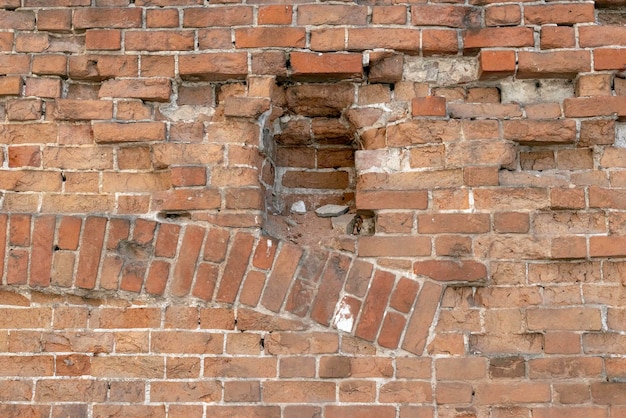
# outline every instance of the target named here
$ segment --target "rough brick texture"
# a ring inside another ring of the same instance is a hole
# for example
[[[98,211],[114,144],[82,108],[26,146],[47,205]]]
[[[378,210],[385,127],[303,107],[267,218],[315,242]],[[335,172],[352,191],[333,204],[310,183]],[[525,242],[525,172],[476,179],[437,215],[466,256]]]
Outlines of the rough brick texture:
[[[617,417],[626,416],[626,292],[626,20],[623,0],[536,2],[521,0],[302,1],[112,0],[0,0],[0,417],[153,417],[390,418]],[[349,214],[333,219],[316,217],[314,210],[326,204],[348,205]]]

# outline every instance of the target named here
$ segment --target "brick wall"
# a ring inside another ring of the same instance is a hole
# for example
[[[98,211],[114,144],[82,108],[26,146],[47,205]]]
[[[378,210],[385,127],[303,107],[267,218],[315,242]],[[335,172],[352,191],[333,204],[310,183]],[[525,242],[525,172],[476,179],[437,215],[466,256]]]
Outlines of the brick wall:
[[[0,417],[32,417],[485,418],[626,417],[626,123],[626,2],[619,0],[543,2],[477,0],[317,2],[161,0],[0,0]],[[348,228],[315,216],[313,210],[327,203],[350,205]],[[290,214],[291,204],[303,200],[307,215]]]

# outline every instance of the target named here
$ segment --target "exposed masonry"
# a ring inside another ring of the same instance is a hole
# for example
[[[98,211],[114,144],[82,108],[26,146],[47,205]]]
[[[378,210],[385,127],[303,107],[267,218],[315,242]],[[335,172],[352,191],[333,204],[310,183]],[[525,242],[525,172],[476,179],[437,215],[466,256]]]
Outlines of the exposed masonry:
[[[0,0],[0,417],[92,417],[469,418],[626,417],[626,374],[624,288],[626,273],[626,78],[626,4],[622,0],[542,2],[453,1],[262,4],[195,0]],[[348,220],[317,219],[312,210],[326,203],[350,205]],[[295,201],[304,201],[307,215],[289,213]]]

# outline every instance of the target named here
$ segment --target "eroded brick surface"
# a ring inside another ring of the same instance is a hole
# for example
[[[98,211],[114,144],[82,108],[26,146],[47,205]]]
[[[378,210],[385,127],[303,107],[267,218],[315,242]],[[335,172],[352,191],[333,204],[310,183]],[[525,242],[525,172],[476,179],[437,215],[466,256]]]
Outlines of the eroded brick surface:
[[[215,417],[565,417],[612,417],[626,415],[624,391],[626,212],[625,129],[626,113],[624,2],[620,0],[542,2],[375,1],[338,4],[317,1],[209,2],[198,0],[0,0],[0,85],[0,416]],[[325,204],[348,205],[348,216],[338,219],[317,218],[312,211]]]

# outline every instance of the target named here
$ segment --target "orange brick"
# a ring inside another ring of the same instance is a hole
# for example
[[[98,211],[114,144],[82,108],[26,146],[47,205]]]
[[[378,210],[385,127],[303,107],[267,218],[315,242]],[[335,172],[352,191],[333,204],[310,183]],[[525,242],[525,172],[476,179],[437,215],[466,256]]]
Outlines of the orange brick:
[[[292,71],[292,76],[297,78],[309,80],[324,79],[334,79],[357,78],[362,77],[363,73],[362,66],[362,58],[361,54],[325,54],[298,52],[292,52],[290,55]]]
[[[534,45],[534,38],[532,28],[520,27],[502,27],[500,28],[493,28],[471,29],[464,32],[463,39],[464,50],[469,52],[479,50],[480,48],[495,47],[525,47]]]
[[[249,6],[235,5],[237,6],[229,6],[213,8],[190,8],[184,11],[183,22],[183,27],[204,27],[227,26],[236,26],[251,25],[253,18],[253,8]]]
[[[470,6],[457,5],[430,4],[426,5],[416,4],[411,6],[411,24],[418,26],[442,26],[458,28],[474,27],[480,24],[481,17],[479,8]]]
[[[292,21],[293,6],[285,5],[268,5],[266,6],[260,6],[258,12],[258,23],[261,25],[289,25]]]
[[[518,66],[517,77],[522,78],[553,77],[570,78],[581,72],[586,72],[591,70],[591,59],[590,54],[586,51],[566,51],[544,52],[530,52],[520,51],[518,54]]]
[[[121,47],[121,30],[95,30],[87,30],[85,40],[86,48],[90,50],[119,50]]]
[[[273,47],[286,47],[303,48],[305,45],[305,32],[304,28],[280,27],[281,28],[263,27],[256,28],[247,28],[235,29],[235,44],[236,48],[250,48]]]
[[[521,20],[521,11],[519,5],[498,5],[494,6],[485,7],[485,22],[486,26],[509,26],[518,25]]]

